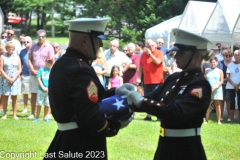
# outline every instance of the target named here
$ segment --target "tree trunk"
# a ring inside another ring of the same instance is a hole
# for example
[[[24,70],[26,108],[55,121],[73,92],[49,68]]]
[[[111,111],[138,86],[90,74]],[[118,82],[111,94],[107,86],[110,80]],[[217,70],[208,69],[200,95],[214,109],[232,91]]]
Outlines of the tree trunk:
[[[28,33],[31,32],[31,24],[32,18],[31,20],[32,14],[32,10],[29,14],[29,19],[27,25],[27,30],[26,30]]]
[[[40,16],[39,7],[38,5],[36,12],[37,10],[37,30],[41,29],[40,28]]]
[[[55,27],[54,14],[54,1],[52,4],[52,12],[51,19],[52,17],[51,31],[51,36],[54,37],[55,37]]]

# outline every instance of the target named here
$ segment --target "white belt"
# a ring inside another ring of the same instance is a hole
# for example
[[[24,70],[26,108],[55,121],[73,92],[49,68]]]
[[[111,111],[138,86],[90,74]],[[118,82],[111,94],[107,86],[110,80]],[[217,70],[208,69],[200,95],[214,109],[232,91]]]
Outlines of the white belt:
[[[58,130],[63,131],[70,130],[78,128],[77,123],[75,122],[70,122],[68,123],[57,123],[58,129]]]
[[[165,137],[184,137],[199,136],[200,134],[201,128],[197,128],[185,129],[165,129],[161,127],[160,128],[160,136]]]

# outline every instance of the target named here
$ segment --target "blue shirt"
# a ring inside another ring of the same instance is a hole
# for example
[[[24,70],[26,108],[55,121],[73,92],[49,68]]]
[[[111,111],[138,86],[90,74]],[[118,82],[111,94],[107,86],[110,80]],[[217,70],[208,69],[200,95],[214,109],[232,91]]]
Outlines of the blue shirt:
[[[217,66],[217,67],[223,71],[224,77],[225,79],[226,77],[226,73],[227,67],[224,62],[224,60],[223,60],[219,62]]]
[[[30,74],[30,69],[28,65],[28,57],[29,59],[28,53],[26,49],[22,49],[19,56],[20,56],[21,61],[22,65],[22,75],[27,76],[31,75]]]
[[[49,81],[49,77],[51,69],[47,69],[44,67],[40,68],[38,71],[37,78],[41,78],[41,82],[43,83],[44,87],[48,88]],[[41,87],[40,86],[39,84],[38,89],[39,89],[43,91]]]
[[[164,55],[167,54],[167,49],[163,47],[157,49],[162,51]]]

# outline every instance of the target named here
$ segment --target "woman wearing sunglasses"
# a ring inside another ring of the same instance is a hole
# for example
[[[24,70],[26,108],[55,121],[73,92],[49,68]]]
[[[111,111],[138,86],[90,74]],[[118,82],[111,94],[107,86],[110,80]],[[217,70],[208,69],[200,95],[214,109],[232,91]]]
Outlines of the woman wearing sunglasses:
[[[224,104],[226,102],[227,115],[228,119],[227,121],[229,122],[231,121],[230,116],[230,98],[228,90],[226,88],[227,80],[226,76],[226,72],[228,64],[229,64],[233,61],[232,60],[233,55],[231,50],[227,49],[223,51],[223,55],[224,59],[223,60],[219,62],[217,67],[223,71],[224,78],[222,86],[223,90],[223,100],[221,104],[221,120],[223,120]]]

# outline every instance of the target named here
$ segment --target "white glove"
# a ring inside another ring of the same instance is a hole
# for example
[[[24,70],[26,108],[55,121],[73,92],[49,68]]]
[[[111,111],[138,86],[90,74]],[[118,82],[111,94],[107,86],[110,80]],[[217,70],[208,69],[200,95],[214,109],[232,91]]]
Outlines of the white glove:
[[[132,84],[128,83],[124,83],[123,85],[117,88],[116,88],[115,92],[116,96],[118,94],[122,95],[126,95],[132,91],[136,90],[135,89],[135,86]]]
[[[128,120],[123,121],[119,121],[121,125],[120,129],[121,129],[127,126],[133,119],[131,116]]]
[[[139,108],[140,106],[140,102],[144,99],[137,91],[134,91],[130,92],[127,96],[127,100],[129,105],[135,104],[134,105]]]

